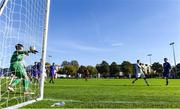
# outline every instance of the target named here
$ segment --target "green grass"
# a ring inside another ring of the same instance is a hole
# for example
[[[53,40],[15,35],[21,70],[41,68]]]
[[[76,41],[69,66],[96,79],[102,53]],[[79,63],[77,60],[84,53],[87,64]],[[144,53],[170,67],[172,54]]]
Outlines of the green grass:
[[[43,101],[40,101],[30,105],[23,107],[26,108],[180,108],[180,80],[174,79],[170,80],[170,84],[169,86],[165,86],[165,80],[161,79],[148,79],[150,85],[149,87],[145,85],[144,81],[141,79],[137,81],[134,85],[131,85],[131,79],[91,79],[87,81],[87,82],[82,79],[77,80],[73,79],[55,79],[56,83],[54,84],[45,83],[45,96]],[[60,106],[51,107],[54,103],[61,102],[59,101],[63,101],[65,102],[65,106],[60,107]]]

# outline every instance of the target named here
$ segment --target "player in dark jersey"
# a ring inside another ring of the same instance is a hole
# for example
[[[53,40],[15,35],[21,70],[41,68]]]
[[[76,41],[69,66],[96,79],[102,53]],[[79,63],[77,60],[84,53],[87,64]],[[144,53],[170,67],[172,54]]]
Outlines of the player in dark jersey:
[[[163,76],[166,80],[166,87],[169,83],[168,78],[169,78],[171,67],[170,63],[169,63],[167,58],[164,58],[163,71]]]
[[[89,76],[89,72],[88,69],[85,69],[84,71],[84,75],[85,81],[87,81]]]
[[[55,73],[56,67],[54,62],[50,67],[50,79],[49,83],[53,83],[54,84]]]

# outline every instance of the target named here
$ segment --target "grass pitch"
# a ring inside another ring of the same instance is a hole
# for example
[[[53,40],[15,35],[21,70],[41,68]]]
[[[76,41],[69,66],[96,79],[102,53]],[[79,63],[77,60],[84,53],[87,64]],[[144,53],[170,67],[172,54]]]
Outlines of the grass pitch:
[[[138,80],[133,86],[131,83],[132,79],[91,79],[86,82],[84,79],[56,79],[54,84],[49,84],[48,81],[45,85],[45,96],[43,101],[40,101],[30,105],[23,107],[26,108],[180,108],[180,80],[176,79],[172,79],[170,80],[170,84],[169,86],[165,86],[165,80],[161,79],[148,79],[150,86],[146,86],[143,79]],[[56,106],[52,107],[53,104],[62,101],[66,102],[64,106]]]

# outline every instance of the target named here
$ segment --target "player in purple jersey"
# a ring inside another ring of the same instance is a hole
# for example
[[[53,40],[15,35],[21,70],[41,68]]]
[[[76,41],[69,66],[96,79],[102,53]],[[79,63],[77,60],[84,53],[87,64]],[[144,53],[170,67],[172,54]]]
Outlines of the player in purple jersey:
[[[53,83],[54,84],[55,71],[56,69],[55,63],[53,63],[50,67],[50,79],[49,83]]]
[[[37,63],[37,66],[38,78],[40,78],[42,73],[42,59],[39,60],[41,61]]]
[[[38,74],[37,63],[36,61],[32,67],[32,76],[34,80],[35,85],[37,82],[38,84],[39,79]]]

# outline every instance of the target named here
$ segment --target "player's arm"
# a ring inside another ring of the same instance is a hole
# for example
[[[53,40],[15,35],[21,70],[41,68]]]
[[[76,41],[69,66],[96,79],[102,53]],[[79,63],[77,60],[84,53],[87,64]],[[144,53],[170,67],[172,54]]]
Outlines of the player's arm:
[[[24,54],[27,55],[30,53],[27,51],[16,51],[18,55]]]
[[[141,68],[141,67],[138,63],[137,66],[140,70]]]
[[[28,52],[26,51],[16,51],[17,59],[17,61],[22,61],[24,59],[24,55],[28,56]]]
[[[163,64],[163,71],[162,72],[164,73],[165,64]]]
[[[169,72],[171,72],[172,68],[170,64],[169,65]]]
[[[25,51],[17,51],[18,54],[24,54],[28,56],[30,52],[31,53],[35,54],[39,52],[34,48],[30,46],[29,50]]]

